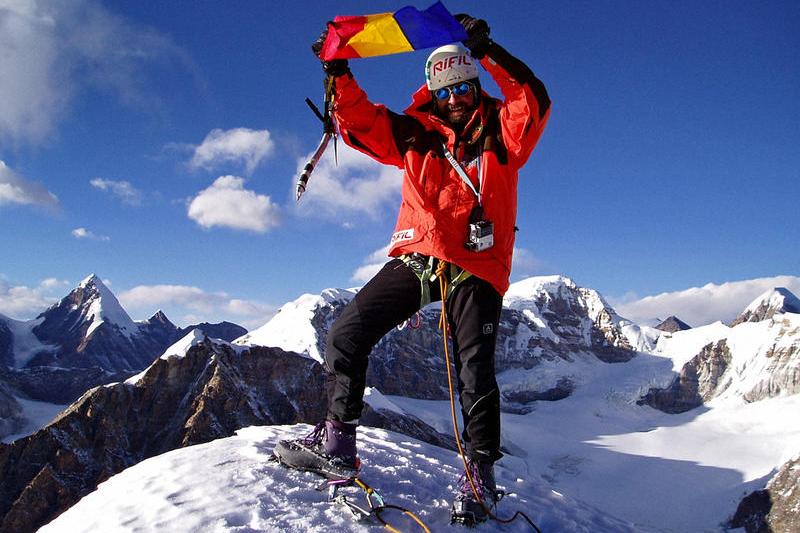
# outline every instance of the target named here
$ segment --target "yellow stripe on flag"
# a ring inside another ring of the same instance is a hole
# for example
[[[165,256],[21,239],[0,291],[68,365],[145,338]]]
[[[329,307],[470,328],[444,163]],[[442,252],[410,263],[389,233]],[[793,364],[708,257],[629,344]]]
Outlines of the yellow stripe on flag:
[[[350,39],[347,43],[362,57],[366,57],[413,51],[413,47],[405,36],[391,13],[368,15],[364,29]]]

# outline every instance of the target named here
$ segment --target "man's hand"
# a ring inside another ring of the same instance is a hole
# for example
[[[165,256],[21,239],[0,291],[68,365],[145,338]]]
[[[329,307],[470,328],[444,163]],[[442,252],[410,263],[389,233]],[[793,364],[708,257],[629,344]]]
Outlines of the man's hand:
[[[459,23],[464,27],[468,37],[463,43],[470,51],[472,56],[477,59],[481,59],[485,56],[492,41],[489,37],[490,31],[489,25],[485,20],[472,17],[470,15],[461,13],[454,16]]]
[[[330,61],[322,61],[322,67],[326,74],[336,77],[351,73],[350,72],[347,59],[335,59]],[[328,34],[328,27],[326,27],[318,38],[311,45],[312,52],[319,58],[323,46]]]

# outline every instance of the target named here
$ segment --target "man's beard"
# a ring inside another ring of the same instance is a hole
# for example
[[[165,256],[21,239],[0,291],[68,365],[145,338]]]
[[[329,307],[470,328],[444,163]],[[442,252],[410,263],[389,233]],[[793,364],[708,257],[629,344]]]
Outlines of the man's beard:
[[[474,102],[472,105],[462,105],[460,104],[452,107],[448,106],[444,111],[444,119],[451,125],[458,128],[463,128],[471,118],[477,106]]]

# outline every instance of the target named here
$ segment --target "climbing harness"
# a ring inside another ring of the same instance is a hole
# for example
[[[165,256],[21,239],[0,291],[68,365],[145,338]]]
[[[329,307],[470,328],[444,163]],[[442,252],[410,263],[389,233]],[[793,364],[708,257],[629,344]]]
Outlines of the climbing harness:
[[[467,457],[461,442],[457,419],[455,404],[455,398],[448,340],[448,329],[446,305],[446,295],[449,295],[445,273],[447,262],[441,261],[436,270],[436,277],[438,277],[442,296],[441,303],[441,312],[439,326],[443,334],[445,361],[447,372],[452,424],[458,451],[463,463],[466,476],[476,501],[480,504],[487,516],[499,523],[511,523],[520,516],[538,533],[542,532],[537,526],[523,511],[518,511],[509,519],[502,519],[493,513],[485,503],[481,497],[469,467]]]
[[[432,533],[429,528],[415,513],[401,506],[386,503],[381,495],[359,477],[354,477],[349,479],[339,480],[328,480],[319,486],[318,490],[323,491],[327,490],[328,496],[328,501],[334,502],[344,506],[358,519],[375,519],[391,532],[402,533],[386,521],[382,514],[387,510],[397,510],[409,517],[426,533]],[[338,494],[339,488],[354,486],[364,490],[367,507],[360,506],[342,494]]]
[[[471,273],[455,265],[440,261],[436,258],[432,256],[426,256],[415,252],[410,254],[401,255],[400,259],[413,271],[420,281],[421,287],[421,294],[420,309],[431,303],[430,284],[436,281],[437,276],[447,275],[450,281],[446,285],[448,292],[446,295],[442,292],[442,299],[449,297],[458,285],[473,275]],[[440,265],[449,265],[449,268],[438,269]]]

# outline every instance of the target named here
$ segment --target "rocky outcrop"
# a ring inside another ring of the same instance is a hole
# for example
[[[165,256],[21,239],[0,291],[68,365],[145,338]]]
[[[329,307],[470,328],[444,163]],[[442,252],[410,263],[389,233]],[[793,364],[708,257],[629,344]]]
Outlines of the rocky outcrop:
[[[645,404],[668,413],[681,413],[699,406],[723,392],[731,383],[731,377],[726,375],[732,358],[727,343],[724,339],[718,342],[706,345],[697,356],[684,365],[680,373],[666,389],[652,389],[641,399],[637,403],[641,405]]]
[[[243,327],[237,324],[226,321],[218,323],[211,323],[205,322],[189,326],[178,330],[177,338],[182,338],[194,329],[199,329],[207,336],[211,338],[223,340],[230,343],[234,340],[247,334],[247,330]]]
[[[41,431],[0,448],[0,531],[29,532],[49,521],[112,475],[146,458],[174,449],[232,435],[238,429],[249,425],[315,423],[325,416],[325,375],[321,365],[311,359],[275,348],[255,347],[245,350],[217,343],[202,338],[179,355],[161,357],[143,373],[127,381],[99,387],[88,392]],[[416,436],[440,444],[445,441],[422,422],[378,413],[374,422],[395,429],[405,428]]]
[[[11,388],[0,378],[0,439],[18,432],[24,426],[25,420],[22,412],[22,408],[16,399]]]
[[[735,514],[726,526],[733,528],[744,528],[747,533],[794,533],[800,530],[800,456],[782,465],[777,474],[768,483],[765,489],[755,491],[744,498],[740,503]]]
[[[758,322],[770,319],[777,314],[792,313],[800,313],[800,300],[790,291],[783,287],[777,287],[767,291],[754,300],[731,324],[732,327],[745,322]]]
[[[13,366],[14,362],[13,347],[13,335],[7,323],[6,318],[2,315],[0,315],[0,368]]]
[[[679,331],[683,331],[691,329],[691,326],[690,326],[675,316],[671,316],[666,319],[655,326],[656,329],[667,332],[672,333]]]
[[[440,433],[415,416],[406,413],[402,414],[386,409],[375,409],[367,403],[358,422],[362,425],[381,428],[404,434],[419,440],[433,444],[440,447],[456,451],[457,447],[453,436]]]

